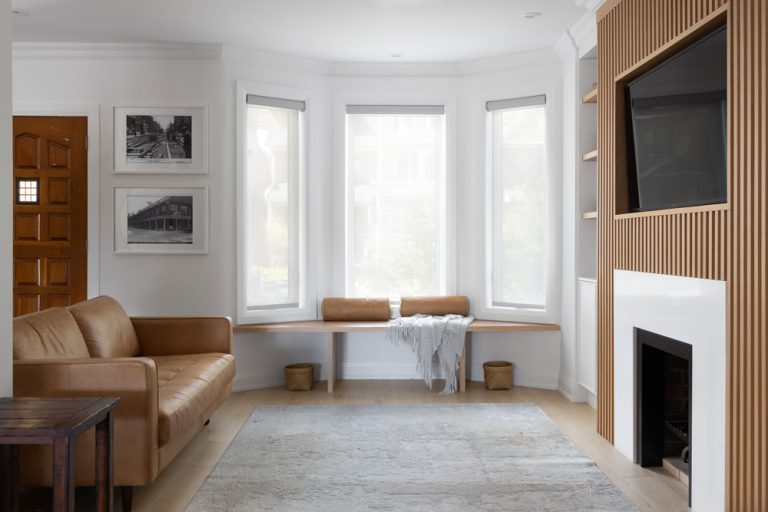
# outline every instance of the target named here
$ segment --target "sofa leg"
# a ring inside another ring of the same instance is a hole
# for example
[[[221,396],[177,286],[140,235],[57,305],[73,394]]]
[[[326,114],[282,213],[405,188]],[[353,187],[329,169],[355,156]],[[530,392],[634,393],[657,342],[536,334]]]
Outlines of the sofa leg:
[[[210,417],[209,419],[205,421],[204,426],[208,426],[210,423]]]
[[[122,511],[125,512],[131,512],[132,508],[133,494],[133,486],[121,486],[120,491],[121,491]]]

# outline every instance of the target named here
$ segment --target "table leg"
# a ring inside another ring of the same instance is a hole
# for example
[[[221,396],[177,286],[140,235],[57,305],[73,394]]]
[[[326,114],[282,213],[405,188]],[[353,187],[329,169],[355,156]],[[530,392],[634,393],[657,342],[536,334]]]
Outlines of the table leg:
[[[74,512],[74,500],[75,494],[74,479],[74,440],[66,435],[59,437],[55,437],[53,443],[53,512]]]
[[[113,481],[113,455],[112,450],[113,415],[110,411],[104,420],[98,423],[95,430],[96,456],[96,473],[97,507],[97,512],[112,512],[114,500]]]
[[[18,497],[18,446],[13,444],[0,445],[0,510],[16,512],[19,506]]]
[[[328,392],[333,394],[336,378],[336,366],[335,343],[335,333],[329,332],[327,335],[327,378]]]
[[[460,361],[459,374],[459,392],[466,392],[466,362],[467,344],[469,340],[469,336],[468,332],[465,336],[465,342]]]

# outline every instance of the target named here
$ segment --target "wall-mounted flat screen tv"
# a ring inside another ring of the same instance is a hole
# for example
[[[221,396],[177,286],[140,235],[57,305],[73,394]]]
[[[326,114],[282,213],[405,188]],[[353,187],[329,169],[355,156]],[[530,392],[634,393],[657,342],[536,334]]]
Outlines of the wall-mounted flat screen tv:
[[[727,201],[727,35],[725,26],[705,36],[626,85],[629,203],[630,211],[643,211],[722,203]]]

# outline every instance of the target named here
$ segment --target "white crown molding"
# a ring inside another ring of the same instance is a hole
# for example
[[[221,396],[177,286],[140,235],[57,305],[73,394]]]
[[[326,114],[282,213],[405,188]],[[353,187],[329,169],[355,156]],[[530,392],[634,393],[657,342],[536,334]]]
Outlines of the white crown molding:
[[[586,8],[587,12],[580,17],[575,23],[558,38],[553,47],[562,60],[573,56],[574,51],[580,58],[597,46],[597,35],[596,14],[597,10],[604,2],[604,0],[573,0],[576,5]]]
[[[222,47],[221,58],[226,61],[234,61],[257,65],[269,66],[275,68],[315,73],[320,74],[330,74],[331,65],[327,61],[270,52],[243,47],[230,45],[225,45]]]
[[[578,50],[580,57],[597,46],[597,35],[596,10],[590,10],[572,25],[568,32],[570,33]]]
[[[557,59],[551,47],[499,57],[458,62],[422,62],[388,63],[338,62],[331,63],[329,74],[333,76],[346,77],[451,77],[500,72],[523,68],[539,67],[557,63]]]
[[[565,60],[574,56],[578,51],[578,47],[575,40],[571,34],[570,30],[566,30],[555,43],[554,48],[561,60]]]
[[[377,63],[353,62],[331,62],[329,68],[329,75],[339,77],[394,77],[411,76],[415,77],[419,76],[423,77],[428,76],[456,76],[458,73],[457,67],[455,63],[416,62],[398,63],[387,63],[383,62]]]
[[[499,57],[469,61],[461,62],[457,64],[458,70],[460,75],[468,75],[498,72],[523,68],[540,67],[558,63],[557,54],[550,48],[543,48],[535,50],[527,51]]]
[[[52,43],[14,42],[12,52],[13,60],[74,60],[97,59],[135,59],[168,60],[176,59],[189,60],[211,60],[220,59],[222,52],[222,45],[216,44],[176,44],[154,43]]]
[[[603,4],[605,0],[574,0],[574,4],[578,6],[583,7],[591,11],[595,11]]]
[[[83,43],[19,42],[13,43],[13,60],[84,60],[95,59],[102,60],[125,59],[170,60],[218,60],[244,62],[257,66],[266,66],[331,76],[346,77],[449,77],[464,76],[543,66],[557,63],[557,54],[562,55],[560,46],[565,33],[552,48],[545,48],[490,58],[453,62],[333,62],[281,54],[235,46],[215,44],[157,43]]]

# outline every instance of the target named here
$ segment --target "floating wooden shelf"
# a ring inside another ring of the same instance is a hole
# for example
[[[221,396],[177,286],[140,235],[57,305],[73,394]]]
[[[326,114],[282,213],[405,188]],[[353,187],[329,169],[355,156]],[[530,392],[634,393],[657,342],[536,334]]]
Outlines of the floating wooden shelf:
[[[582,158],[583,161],[596,161],[598,156],[598,150],[596,149],[583,155]]]
[[[582,97],[582,103],[595,103],[597,102],[598,94],[598,90],[599,89],[595,88],[589,92]]]
[[[582,218],[585,219],[597,219],[597,211],[589,211],[591,212],[586,212],[582,213]]]

